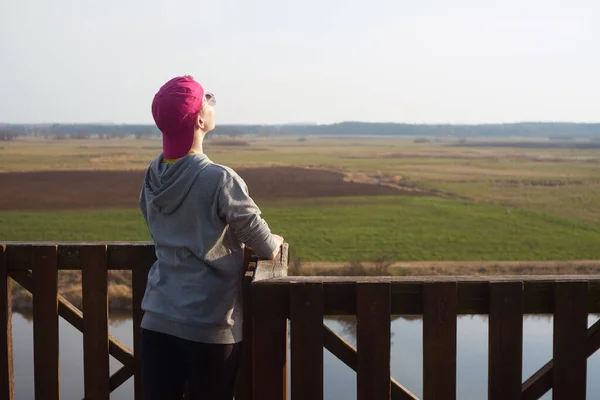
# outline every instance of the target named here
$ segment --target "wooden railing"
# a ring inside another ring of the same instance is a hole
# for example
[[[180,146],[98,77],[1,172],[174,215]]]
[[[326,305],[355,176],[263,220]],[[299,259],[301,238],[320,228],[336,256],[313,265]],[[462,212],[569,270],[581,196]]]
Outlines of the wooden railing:
[[[248,271],[244,279],[244,349],[243,366],[236,392],[236,400],[265,400],[286,399],[288,395],[288,321],[291,340],[291,394],[293,399],[323,399],[323,347],[357,372],[357,400],[412,399],[418,398],[390,376],[390,324],[392,315],[423,315],[423,399],[456,399],[457,316],[463,314],[489,314],[488,398],[493,399],[535,400],[553,388],[553,399],[581,400],[586,398],[587,358],[600,347],[600,321],[588,329],[588,313],[600,313],[600,276],[558,276],[474,278],[470,277],[401,278],[397,277],[287,277],[287,245],[283,246],[279,259],[272,261],[246,257]],[[62,317],[84,334],[84,375],[85,399],[106,399],[112,391],[134,376],[134,398],[141,399],[139,358],[139,327],[142,315],[140,304],[145,289],[148,269],[156,258],[151,244],[10,244],[0,246],[0,400],[13,399],[13,368],[10,279],[14,280],[33,294],[34,378],[36,399],[59,399],[58,316]],[[132,270],[133,306],[133,351],[108,334],[107,275],[109,269]],[[553,359],[522,383],[523,314],[554,314]],[[79,310],[56,292],[58,270],[82,270],[83,311]],[[324,316],[355,315],[357,319],[357,347],[353,347],[323,324]],[[109,372],[109,353],[124,365],[111,376]]]
[[[139,328],[143,314],[141,303],[144,293],[149,269],[156,259],[153,246],[149,243],[118,243],[104,244],[88,243],[66,244],[44,243],[0,243],[0,400],[14,399],[13,360],[14,355],[12,344],[11,279],[33,294],[34,370],[34,390],[36,399],[59,399],[59,351],[58,318],[62,317],[83,334],[84,374],[85,399],[108,399],[109,394],[133,376],[135,399],[141,399],[140,360],[134,355],[139,353]],[[132,295],[133,351],[108,333],[108,270],[132,270]],[[251,281],[278,276],[287,270],[287,244],[283,244],[279,259],[272,261],[259,260],[247,252],[245,259],[246,275],[243,279],[245,313],[248,321],[252,320],[249,290]],[[59,270],[82,270],[82,311],[58,293],[57,279]],[[252,371],[251,346],[245,346],[242,375],[236,397],[242,400],[252,398]],[[111,376],[109,372],[109,354],[121,363],[122,367]],[[252,337],[252,323],[245,326],[245,333],[248,338]]]
[[[278,383],[272,377],[279,377],[287,364],[283,325],[289,318],[291,331],[291,394],[293,399],[323,399],[323,346],[357,373],[357,400],[388,399],[418,399],[415,395],[393,379],[390,373],[390,329],[391,315],[423,315],[423,399],[456,399],[457,316],[461,314],[488,314],[489,319],[488,398],[492,400],[523,400],[538,399],[551,389],[555,400],[580,400],[586,398],[587,358],[600,348],[600,320],[588,329],[588,313],[600,313],[600,276],[531,276],[486,278],[458,277],[410,278],[390,277],[284,277],[257,282],[252,285],[255,338],[253,348],[255,354],[266,355],[254,369],[255,399],[267,400],[286,399],[286,376]],[[522,383],[523,329],[523,314],[554,314],[553,359]],[[329,315],[357,315],[357,349],[352,347],[323,324],[323,318]]]

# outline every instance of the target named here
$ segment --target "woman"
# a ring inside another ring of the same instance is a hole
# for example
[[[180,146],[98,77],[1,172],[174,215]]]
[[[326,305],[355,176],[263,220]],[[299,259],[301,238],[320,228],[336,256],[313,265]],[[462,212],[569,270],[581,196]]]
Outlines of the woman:
[[[203,138],[215,127],[214,116],[215,96],[205,92],[202,86],[190,76],[172,78],[156,93],[152,105],[153,118],[162,135],[162,153],[155,158],[148,167],[140,197],[140,207],[155,245],[157,260],[150,269],[142,307],[145,313],[141,325],[141,352],[144,399],[181,399],[186,385],[191,399],[233,400],[241,352],[242,332],[242,309],[241,286],[244,247],[249,245],[259,257],[274,259],[283,241],[280,236],[272,234],[267,223],[260,217],[260,210],[249,195],[246,184],[231,168],[213,163],[203,152]]]

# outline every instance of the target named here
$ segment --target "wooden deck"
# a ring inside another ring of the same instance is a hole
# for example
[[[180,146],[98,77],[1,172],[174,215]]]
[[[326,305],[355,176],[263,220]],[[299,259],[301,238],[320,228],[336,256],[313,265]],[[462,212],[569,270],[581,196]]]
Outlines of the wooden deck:
[[[270,261],[247,257],[248,270],[243,282],[245,302],[245,352],[235,400],[278,400],[287,398],[288,384],[293,399],[323,400],[323,347],[357,373],[357,400],[418,399],[390,375],[390,328],[392,315],[423,315],[423,400],[456,399],[457,315],[486,313],[489,317],[488,398],[492,400],[522,400],[537,399],[552,389],[555,400],[586,400],[587,359],[600,347],[600,321],[588,329],[588,313],[600,313],[600,276],[428,277],[287,277],[287,245],[283,246],[281,259]],[[63,318],[83,333],[85,399],[108,399],[111,392],[133,376],[135,399],[140,399],[140,366],[138,361],[139,326],[143,312],[140,307],[149,268],[155,259],[153,246],[147,243],[73,244],[39,243],[6,243],[0,247],[0,400],[13,399],[13,355],[12,342],[10,280],[14,280],[33,294],[34,364],[35,399],[59,399],[58,318]],[[107,275],[108,269],[131,270],[133,279],[133,351],[108,334]],[[523,314],[553,314],[553,359],[522,383]],[[83,310],[79,310],[57,293],[57,273],[66,269],[82,271]],[[323,324],[323,317],[330,315],[357,315],[357,347],[351,346]],[[117,359],[123,366],[111,376],[109,372],[109,354]],[[291,360],[287,360],[288,330],[290,334]],[[288,363],[291,370],[291,382],[287,380]]]

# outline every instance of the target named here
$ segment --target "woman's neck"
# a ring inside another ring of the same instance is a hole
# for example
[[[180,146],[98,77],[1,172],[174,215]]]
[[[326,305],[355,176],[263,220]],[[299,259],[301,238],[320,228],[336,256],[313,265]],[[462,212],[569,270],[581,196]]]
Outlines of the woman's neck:
[[[204,133],[200,132],[196,132],[193,143],[191,147],[190,152],[196,153],[199,154],[203,154],[203,145]]]

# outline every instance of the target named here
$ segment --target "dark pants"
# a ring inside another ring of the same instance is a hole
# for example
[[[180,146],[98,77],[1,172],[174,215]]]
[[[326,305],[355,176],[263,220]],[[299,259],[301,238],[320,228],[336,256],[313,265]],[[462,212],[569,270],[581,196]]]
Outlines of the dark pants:
[[[142,372],[143,396],[144,400],[182,400],[186,386],[189,400],[233,400],[241,355],[241,343],[226,345],[199,343],[148,330],[142,329],[140,336]]]

